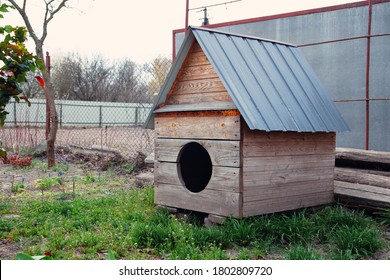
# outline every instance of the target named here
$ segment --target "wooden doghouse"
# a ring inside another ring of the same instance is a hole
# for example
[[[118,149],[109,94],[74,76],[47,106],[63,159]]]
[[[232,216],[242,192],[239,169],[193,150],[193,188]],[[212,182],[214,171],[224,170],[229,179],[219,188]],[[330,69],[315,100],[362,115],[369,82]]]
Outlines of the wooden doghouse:
[[[207,213],[220,216],[244,217],[329,203],[333,201],[333,190],[335,147],[335,132],[347,130],[347,125],[304,58],[295,46],[202,28],[189,28],[182,46],[155,103],[154,110],[148,118],[147,127],[155,129],[157,138],[155,142],[155,204]]]

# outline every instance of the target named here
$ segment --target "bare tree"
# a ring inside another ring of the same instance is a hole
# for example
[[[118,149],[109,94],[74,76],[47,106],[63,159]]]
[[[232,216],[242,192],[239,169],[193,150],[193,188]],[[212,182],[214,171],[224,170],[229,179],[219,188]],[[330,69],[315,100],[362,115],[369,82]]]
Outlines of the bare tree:
[[[144,80],[141,76],[142,76],[142,68],[138,65],[129,59],[124,59],[126,60],[116,63],[116,73],[113,85],[114,91],[114,97],[116,101],[123,102],[127,102],[140,103],[145,102],[145,96],[147,92],[147,87]]]
[[[70,54],[60,60],[54,65],[52,73],[52,79],[56,92],[57,97],[61,99],[94,101],[117,102],[145,102],[148,100],[147,95],[147,84],[142,76],[144,69],[131,60],[127,59],[111,62],[99,56],[91,58],[82,57],[76,54]]]
[[[38,37],[37,33],[31,23],[27,11],[27,0],[19,1],[22,4],[18,4],[16,0],[8,0],[16,9],[21,16],[27,28],[27,29],[35,44],[35,49],[37,57],[44,61],[44,56],[43,45],[48,33],[48,26],[58,12],[65,7],[66,3],[70,0],[43,0],[45,7],[43,22],[42,27],[43,28],[41,36]],[[47,141],[47,149],[48,167],[53,167],[55,164],[55,143],[58,126],[58,117],[55,105],[55,94],[54,89],[51,83],[49,72],[47,71],[42,74],[45,81],[45,92],[47,96],[47,102],[49,107],[50,117],[50,129]]]
[[[54,69],[52,79],[58,98],[62,99],[92,101],[110,101],[111,97],[113,94],[112,80],[115,73],[114,69],[102,56],[96,56],[90,59],[76,54],[70,54],[62,59],[54,65]]]
[[[172,65],[172,61],[169,59],[165,57],[157,57],[153,60],[152,65],[150,71],[152,78],[149,84],[148,90],[149,94],[149,96],[155,96],[160,90],[163,84]]]

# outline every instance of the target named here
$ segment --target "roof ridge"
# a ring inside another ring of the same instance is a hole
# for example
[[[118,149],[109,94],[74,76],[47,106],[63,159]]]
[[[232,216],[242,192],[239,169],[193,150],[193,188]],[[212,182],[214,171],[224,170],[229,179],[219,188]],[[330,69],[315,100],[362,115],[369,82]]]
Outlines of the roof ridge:
[[[298,46],[296,45],[280,41],[263,38],[249,35],[245,35],[237,33],[224,31],[223,30],[207,28],[203,27],[200,27],[192,26],[190,24],[189,29],[196,30],[204,31],[222,34],[229,36],[233,36],[238,37],[250,39],[272,43],[289,46],[289,47],[293,47],[297,48]]]

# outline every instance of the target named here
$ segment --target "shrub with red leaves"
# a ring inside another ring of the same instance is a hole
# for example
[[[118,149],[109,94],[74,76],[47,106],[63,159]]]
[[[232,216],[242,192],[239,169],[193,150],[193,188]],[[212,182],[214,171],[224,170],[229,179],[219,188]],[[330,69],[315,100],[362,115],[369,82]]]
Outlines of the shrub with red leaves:
[[[2,158],[3,163],[6,164],[11,164],[15,166],[24,167],[30,166],[31,165],[32,157],[30,156],[24,157],[20,157],[17,153],[16,155],[8,156],[4,158]]]

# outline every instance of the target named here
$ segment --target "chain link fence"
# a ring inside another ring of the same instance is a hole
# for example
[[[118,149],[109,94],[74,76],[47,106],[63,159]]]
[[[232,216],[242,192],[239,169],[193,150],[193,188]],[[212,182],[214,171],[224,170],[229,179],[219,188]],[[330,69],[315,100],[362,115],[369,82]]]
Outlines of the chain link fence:
[[[75,55],[69,55],[58,60],[51,68],[51,74],[52,82],[56,92],[56,106],[59,122],[56,144],[60,146],[93,149],[113,150],[130,157],[140,152],[146,155],[150,154],[154,148],[154,131],[142,128],[151,109],[154,100],[161,87],[172,64],[170,59],[163,57],[158,57],[149,63],[140,65],[126,59],[121,61],[110,61],[101,57],[85,58]],[[19,103],[13,102],[7,105],[6,109],[9,113],[4,127],[0,129],[0,145],[9,150],[19,153],[28,153],[36,147],[44,143],[46,138],[46,105],[44,93],[31,81],[24,85],[24,93],[28,95],[32,106],[28,106],[23,102]]]

